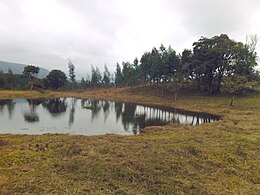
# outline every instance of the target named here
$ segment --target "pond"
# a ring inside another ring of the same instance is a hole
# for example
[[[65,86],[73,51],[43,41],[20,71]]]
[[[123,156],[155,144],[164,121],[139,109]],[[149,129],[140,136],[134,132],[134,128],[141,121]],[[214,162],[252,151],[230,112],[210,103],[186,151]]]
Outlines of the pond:
[[[35,99],[37,100],[26,99],[0,100],[0,134],[41,134],[50,133],[84,135],[99,135],[111,133],[125,135],[141,134],[145,126],[160,126],[168,123],[173,122],[185,125],[199,125],[203,123],[213,122],[219,119],[217,116],[207,114],[190,112],[174,109],[141,105],[129,103],[101,100],[82,99],[72,98],[58,98],[54,99]]]

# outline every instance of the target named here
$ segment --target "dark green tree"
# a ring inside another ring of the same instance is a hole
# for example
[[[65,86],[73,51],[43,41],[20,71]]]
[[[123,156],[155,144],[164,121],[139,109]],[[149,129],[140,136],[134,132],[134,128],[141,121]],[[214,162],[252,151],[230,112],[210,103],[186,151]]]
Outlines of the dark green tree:
[[[5,88],[5,75],[3,71],[1,69],[0,72],[0,88],[3,89]]]
[[[193,80],[194,76],[193,69],[194,69],[193,62],[193,54],[191,50],[185,49],[184,49],[181,56],[181,64],[185,80],[186,79],[188,79]]]
[[[87,74],[85,80],[86,88],[91,87],[91,78],[89,74]]]
[[[71,60],[70,59],[68,63],[69,73],[69,81],[70,79],[69,87],[72,91],[73,90],[76,84],[76,80],[75,77],[76,79],[75,71],[75,67]]]
[[[34,78],[39,72],[40,68],[36,66],[30,65],[29,65],[25,67],[24,66],[23,75],[28,77],[29,78]]]
[[[227,35],[223,34],[222,35],[209,38],[202,37],[199,41],[194,43],[193,53],[194,53],[193,61],[194,65],[194,74],[196,75],[198,83],[204,85],[209,94],[216,93],[220,91],[221,83],[223,76],[226,74],[232,75],[233,74],[238,74],[246,76],[251,74],[253,68],[256,64],[256,57],[255,53],[251,52],[248,46],[247,46],[242,43],[231,40]]]
[[[104,70],[102,82],[103,86],[107,87],[110,86],[111,82],[111,75],[106,65],[104,67],[105,70]]]
[[[12,70],[10,69],[9,69],[7,74],[6,75],[6,88],[9,89],[14,89],[16,86],[16,82],[15,77]]]
[[[249,48],[252,47],[250,44],[237,43],[234,53],[233,60],[229,67],[229,73],[234,74],[242,75],[248,77],[246,78],[250,79],[254,73],[254,68],[257,64],[257,55],[254,48]]]
[[[66,74],[60,70],[52,70],[47,76],[45,82],[45,84],[48,88],[55,89],[61,88],[66,84],[67,80]]]
[[[139,68],[139,62],[137,57],[136,57],[133,62],[133,66],[135,70],[138,70]]]
[[[199,41],[193,44],[194,61],[195,67],[195,72],[197,79],[198,85],[204,85],[209,94],[216,93],[220,91],[221,81],[223,76],[225,72],[228,68],[231,62],[234,55],[234,48],[236,45],[236,41],[230,40],[228,36],[224,34],[210,38],[203,37],[199,39]]]
[[[118,86],[122,86],[123,84],[123,77],[120,65],[117,63],[116,67],[115,78],[115,85]]]
[[[164,64],[164,76],[167,81],[169,81],[173,80],[173,76],[174,78],[177,72],[178,72],[179,75],[178,76],[179,78],[181,72],[182,72],[180,56],[169,46],[165,55],[164,56],[163,60]]]
[[[99,87],[101,85],[101,81],[102,77],[98,67],[96,67],[96,70],[92,65],[91,68],[91,86],[94,87]]]
[[[154,47],[152,50],[151,55],[150,61],[151,65],[150,72],[150,80],[154,82],[155,83],[159,83],[161,80],[164,73],[163,72],[163,62],[160,55],[159,51]]]
[[[232,106],[234,101],[235,97],[241,95],[246,92],[251,90],[255,83],[253,82],[249,82],[246,76],[235,74],[233,74],[233,75],[225,77],[223,80],[222,91],[233,95],[232,96],[230,103],[230,106]]]
[[[151,61],[151,53],[149,52],[145,52],[142,56],[140,62],[139,74],[140,78],[142,84],[144,84],[148,82],[150,78]]]
[[[162,43],[159,49],[160,58],[161,64],[160,62],[161,66],[162,67],[158,67],[162,69],[161,72],[161,77],[163,82],[167,81],[169,78],[169,74],[171,71],[169,70],[170,66],[170,64],[168,60],[169,58],[168,53],[166,49]]]
[[[72,63],[70,59],[68,63],[69,73],[69,78],[72,83],[75,83],[75,76],[76,78],[75,71],[75,67],[73,63]]]
[[[81,89],[85,89],[86,87],[86,80],[83,78],[81,78],[81,80],[80,85]]]
[[[126,86],[131,86],[136,84],[137,83],[136,79],[135,70],[133,66],[133,65],[128,62],[123,62],[122,64],[123,68],[122,70],[123,80],[123,84]]]
[[[31,65],[27,65],[29,66],[24,67],[23,74],[26,77],[28,77],[30,85],[30,89],[33,89],[36,75],[39,73],[40,68],[36,66]]]

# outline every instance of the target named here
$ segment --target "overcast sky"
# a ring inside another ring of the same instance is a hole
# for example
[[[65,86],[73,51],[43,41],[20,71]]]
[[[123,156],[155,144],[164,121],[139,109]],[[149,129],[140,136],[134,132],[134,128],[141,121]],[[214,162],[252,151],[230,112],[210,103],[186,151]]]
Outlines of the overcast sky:
[[[132,62],[136,56],[139,60],[144,51],[150,51],[154,46],[159,47],[162,42],[166,46],[171,45],[177,52],[181,52],[184,48],[192,48],[192,43],[196,41],[202,36],[210,37],[224,33],[228,34],[231,38],[245,43],[246,35],[257,34],[260,38],[260,0],[0,0],[0,60],[20,63],[37,65],[50,70],[56,68],[67,72],[68,61],[69,57],[75,65],[78,79],[90,72],[90,65],[98,66],[102,71],[105,63],[110,71],[114,71],[116,62],[128,61]]]

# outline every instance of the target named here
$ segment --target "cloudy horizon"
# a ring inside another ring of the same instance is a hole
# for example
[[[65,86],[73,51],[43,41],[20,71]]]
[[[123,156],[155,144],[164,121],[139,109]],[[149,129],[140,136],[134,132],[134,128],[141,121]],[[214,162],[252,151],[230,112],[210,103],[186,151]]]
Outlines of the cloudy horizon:
[[[56,68],[68,72],[68,59],[71,59],[75,66],[78,79],[90,73],[90,65],[97,66],[102,70],[106,63],[110,71],[114,71],[117,62],[128,61],[132,62],[136,56],[139,60],[143,53],[163,44],[167,47],[169,45],[179,53],[185,48],[192,49],[192,43],[198,40],[201,36],[210,37],[224,33],[229,35],[231,39],[245,43],[247,35],[260,35],[260,0],[250,0],[246,1],[216,0],[209,1],[205,0],[133,0],[113,0],[109,1],[99,0],[79,0],[75,1],[65,0],[16,0],[10,1],[0,0],[0,60],[40,66],[49,70]]]

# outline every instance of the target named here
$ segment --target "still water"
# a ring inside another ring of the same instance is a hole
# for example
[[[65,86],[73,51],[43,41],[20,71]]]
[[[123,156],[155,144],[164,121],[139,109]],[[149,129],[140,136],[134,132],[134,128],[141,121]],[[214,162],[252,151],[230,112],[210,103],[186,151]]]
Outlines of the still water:
[[[201,113],[185,112],[180,110],[147,106],[128,103],[100,100],[96,100],[69,98],[57,98],[59,99],[39,100],[22,99],[4,100],[0,100],[0,134],[37,134],[52,133],[65,134],[63,133],[82,135],[98,135],[112,133],[125,135],[129,135],[142,133],[142,129],[147,126],[162,125],[173,122],[185,125],[198,125],[202,123],[212,122],[218,120],[218,117],[211,115]],[[83,107],[91,105],[92,109],[87,109]]]

